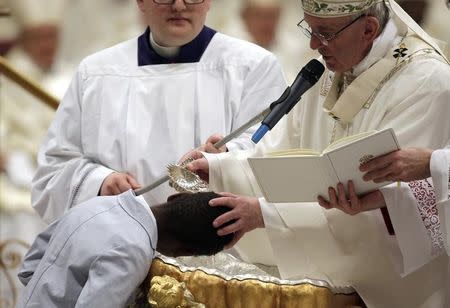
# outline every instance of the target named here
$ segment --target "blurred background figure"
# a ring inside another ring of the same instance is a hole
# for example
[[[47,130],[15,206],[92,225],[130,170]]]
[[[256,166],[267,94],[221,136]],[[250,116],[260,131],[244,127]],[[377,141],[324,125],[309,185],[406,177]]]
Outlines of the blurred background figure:
[[[14,258],[7,260],[5,256],[10,256],[22,252],[26,245],[31,243],[36,235],[43,229],[44,224],[31,207],[30,196],[30,185],[36,166],[36,158],[38,147],[50,124],[55,111],[37,99],[11,80],[1,76],[0,81],[0,135],[2,170],[0,174],[0,251],[2,264],[10,264]],[[5,0],[2,5],[11,9],[11,16],[2,18],[2,22],[10,25],[7,35],[2,37],[3,42],[13,41],[13,46],[8,46],[8,52],[4,55],[13,67],[27,77],[35,81],[44,88],[49,88],[53,80],[57,80],[56,58],[59,44],[60,26],[64,2],[60,0]],[[15,286],[9,283],[3,268],[0,274],[0,292],[1,306],[9,307],[13,300]],[[11,271],[10,275],[16,281],[15,272]]]
[[[402,8],[420,25],[423,25],[424,18],[426,14],[431,3],[432,2],[438,2],[440,1],[432,0],[397,0],[397,1]]]
[[[68,0],[66,9],[64,10],[63,17],[64,21],[61,33],[61,47],[58,60],[71,66],[74,72],[80,61],[85,57],[95,52],[114,45],[122,41],[133,38],[141,34],[143,27],[140,23],[141,18],[137,17],[141,14],[137,8],[135,0]]]
[[[5,0],[0,0],[0,56],[5,55],[8,51],[15,43],[18,37],[18,27],[16,23],[8,16],[6,14],[9,10],[6,5]],[[6,15],[5,16],[4,15],[2,19],[2,14]]]
[[[296,0],[242,0],[232,7],[229,3],[231,9],[237,10],[230,16],[237,16],[234,18],[230,17],[223,25],[223,29],[219,29],[229,35],[250,41],[274,53],[279,59],[283,67],[288,83],[292,82],[300,70],[309,60],[319,55],[309,48],[309,40],[302,36],[296,27],[296,23],[301,20],[303,13],[301,9],[300,2]]]
[[[448,58],[450,57],[450,12],[447,6],[448,0],[428,0],[428,6],[427,10],[424,15],[423,28],[431,35],[435,38],[440,40],[447,45],[445,51]]]
[[[447,0],[396,0],[400,5],[417,23],[423,27],[426,32],[436,39],[442,41],[442,44],[448,45],[444,48],[442,48],[448,57],[450,56],[450,13],[447,7]]]
[[[44,136],[53,117],[54,111],[12,81],[2,77],[1,84],[0,101],[2,129],[1,136],[2,152],[4,156],[6,174],[10,183],[17,187],[28,191],[34,171],[37,151],[39,144]],[[5,2],[11,9],[11,20],[17,23],[18,33],[16,44],[6,53],[6,58],[14,68],[29,78],[37,82],[45,88],[55,79],[56,71],[55,65],[57,52],[59,44],[59,36],[61,17],[64,0],[11,0]],[[0,202],[9,207],[16,207],[16,202],[11,202],[11,194],[2,194]],[[26,203],[19,206],[28,208],[30,203],[27,197]]]
[[[215,0],[208,14],[205,24],[212,28],[221,32],[225,29],[227,25],[230,21],[230,19],[235,20],[237,19],[237,13],[239,10],[241,4],[241,0]]]
[[[266,49],[272,49],[276,42],[276,37],[278,33],[282,11],[283,9],[281,1],[273,0],[244,0],[242,6],[240,14],[245,30],[248,35],[248,39],[260,46]]]

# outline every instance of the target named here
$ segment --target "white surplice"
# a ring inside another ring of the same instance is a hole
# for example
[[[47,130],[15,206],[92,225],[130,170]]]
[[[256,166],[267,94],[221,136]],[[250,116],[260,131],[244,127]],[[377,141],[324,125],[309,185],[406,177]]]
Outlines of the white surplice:
[[[407,275],[429,262],[446,251],[450,255],[449,241],[450,229],[449,171],[450,165],[450,145],[446,148],[435,150],[431,157],[430,164],[431,178],[419,181],[397,184],[400,186],[392,185],[381,189],[387,204],[388,210],[396,228],[396,239],[401,253],[394,259],[399,271],[402,275]]]
[[[437,208],[440,220],[440,227],[443,237],[443,242],[448,256],[450,256],[450,144],[446,148],[434,151],[431,159],[430,166],[433,183],[436,193]]]
[[[281,95],[286,87],[280,64],[271,53],[255,45],[216,32],[198,62],[150,65],[138,65],[138,38],[128,41],[90,56],[82,62],[61,104],[38,156],[39,167],[33,183],[32,200],[34,207],[46,221],[51,222],[73,206],[97,195],[104,179],[114,171],[130,173],[142,185],[148,185],[161,176],[167,174],[166,167],[169,163],[175,163],[188,151],[201,145],[213,133],[227,134],[239,127],[260,112]],[[144,195],[149,204],[159,204],[175,191],[165,184]],[[227,145],[229,150],[247,148],[252,146],[248,136],[255,130],[251,129]]]
[[[396,240],[401,252],[394,260],[395,264],[402,275],[410,274],[444,255],[450,256],[450,145],[443,149],[436,150],[432,153],[430,164],[431,178],[424,180],[401,184],[401,188],[389,187],[382,190],[388,205],[389,211],[396,227]],[[409,217],[420,216],[423,223],[416,224]],[[450,264],[447,263],[447,286],[450,286]],[[446,308],[450,303],[450,288],[447,287]]]
[[[442,233],[444,246],[448,257],[450,257],[450,142],[446,149],[443,149],[433,152],[430,164],[431,173],[434,187],[435,187],[436,193],[437,208],[440,221],[440,229]],[[450,307],[450,258],[447,258],[447,280],[446,307]]]
[[[373,211],[351,216],[337,210],[324,211],[317,203],[271,204],[260,198],[265,224],[265,231],[259,230],[249,233],[237,244],[237,250],[250,261],[272,263],[277,265],[283,278],[304,277],[326,280],[335,285],[353,285],[369,307],[444,307],[446,283],[446,258],[439,257],[403,279],[392,261],[400,250],[394,237],[389,235],[380,211]],[[333,74],[327,70],[319,83],[306,94],[301,101],[264,139],[253,154],[246,152],[207,155],[210,165],[210,185],[214,190],[262,196],[246,161],[248,155],[261,156],[263,152],[292,148],[309,148],[320,152],[332,141],[342,137],[367,131],[393,128],[397,135],[401,147],[416,146],[432,148],[442,148],[450,138],[450,101],[449,66],[446,62],[424,56],[411,58],[407,64],[389,74],[389,78],[381,83],[379,91],[357,113],[351,104],[359,98],[355,94],[340,111],[335,108],[342,100],[330,106],[341,113],[341,120],[336,120],[329,115],[330,109],[325,103],[333,86]],[[347,98],[358,91],[354,86],[380,63],[390,57],[404,57],[399,53],[412,46],[403,44],[391,22],[375,43],[369,54],[353,71],[353,81],[341,95]],[[417,226],[423,223],[418,211],[412,207],[405,214],[410,223]],[[274,259],[269,259],[271,246]],[[266,231],[270,242],[265,238]],[[396,229],[396,220],[392,219]]]

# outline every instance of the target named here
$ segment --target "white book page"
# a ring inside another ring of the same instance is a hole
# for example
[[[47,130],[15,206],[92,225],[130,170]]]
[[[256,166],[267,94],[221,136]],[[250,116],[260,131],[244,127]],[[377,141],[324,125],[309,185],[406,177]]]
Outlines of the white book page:
[[[390,182],[379,183],[377,184],[372,181],[366,182],[362,179],[363,173],[358,170],[361,162],[393,151],[398,149],[398,143],[392,129],[391,129],[381,131],[361,140],[357,141],[334,150],[326,154],[329,158],[338,177],[340,182],[344,184],[347,193],[347,183],[349,180],[353,180],[357,194],[363,194],[390,183]]]
[[[328,187],[333,185],[339,181],[335,174],[330,162],[326,157],[318,156],[289,156],[287,157],[249,158],[248,160],[259,185],[267,201],[275,203],[294,202],[310,202],[317,201],[317,197],[321,195],[328,199]]]

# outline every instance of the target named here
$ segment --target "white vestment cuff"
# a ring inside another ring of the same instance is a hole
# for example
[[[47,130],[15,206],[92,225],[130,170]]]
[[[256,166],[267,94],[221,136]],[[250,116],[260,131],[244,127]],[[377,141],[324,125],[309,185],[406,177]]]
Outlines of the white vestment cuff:
[[[97,167],[87,174],[85,180],[82,182],[74,199],[74,203],[70,206],[74,206],[98,195],[103,182],[105,178],[115,171],[99,164]]]
[[[435,189],[437,202],[441,202],[449,199],[449,189],[450,155],[450,149],[444,149],[440,150],[433,151],[431,158],[430,163],[430,168],[431,174],[433,181],[433,185]]]
[[[450,171],[450,149],[445,149],[441,150],[437,150],[433,152],[430,163],[430,169],[434,187],[436,192],[437,206],[440,222],[440,227],[443,237],[445,248],[448,256],[450,256],[450,204],[449,193],[450,179],[449,175]]]
[[[287,228],[287,227],[274,204],[268,202],[263,198],[259,198],[259,201],[262,214],[266,230],[267,229],[276,229]]]
[[[222,171],[221,173],[220,157],[219,159],[220,154],[215,154],[203,152],[202,153],[208,162],[209,166],[209,181],[210,189],[216,192],[220,192],[223,190]]]

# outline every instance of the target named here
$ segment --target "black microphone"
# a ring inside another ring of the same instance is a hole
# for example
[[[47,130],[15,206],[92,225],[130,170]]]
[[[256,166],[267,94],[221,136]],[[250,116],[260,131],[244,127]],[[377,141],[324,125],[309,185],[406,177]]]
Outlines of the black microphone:
[[[325,69],[322,63],[315,59],[313,59],[306,65],[302,69],[299,73],[291,86],[287,88],[280,98],[270,105],[270,112],[263,120],[259,129],[252,135],[252,140],[256,145],[268,131],[272,129],[284,115],[290,112],[290,111],[301,98],[301,96],[315,84],[321,77]]]

